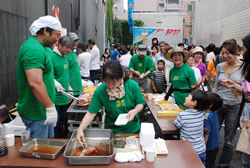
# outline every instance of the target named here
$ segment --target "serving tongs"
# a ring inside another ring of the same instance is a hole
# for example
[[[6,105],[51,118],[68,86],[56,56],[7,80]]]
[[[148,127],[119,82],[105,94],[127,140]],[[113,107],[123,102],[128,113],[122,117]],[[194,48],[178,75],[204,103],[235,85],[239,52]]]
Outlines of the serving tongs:
[[[82,90],[65,90],[65,92],[73,92],[82,93],[84,91]]]
[[[74,100],[80,101],[81,100],[68,93],[62,90],[61,90],[58,92],[68,97],[73,99]]]

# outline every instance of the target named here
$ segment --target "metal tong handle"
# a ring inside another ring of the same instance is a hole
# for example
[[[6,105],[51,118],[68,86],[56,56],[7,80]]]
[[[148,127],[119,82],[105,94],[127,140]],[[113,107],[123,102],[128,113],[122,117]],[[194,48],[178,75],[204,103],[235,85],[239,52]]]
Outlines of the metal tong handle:
[[[83,150],[87,148],[88,148],[88,144],[85,142],[83,142]]]
[[[66,96],[78,101],[79,101],[79,99],[68,93],[63,91],[64,90],[60,90],[59,92]]]

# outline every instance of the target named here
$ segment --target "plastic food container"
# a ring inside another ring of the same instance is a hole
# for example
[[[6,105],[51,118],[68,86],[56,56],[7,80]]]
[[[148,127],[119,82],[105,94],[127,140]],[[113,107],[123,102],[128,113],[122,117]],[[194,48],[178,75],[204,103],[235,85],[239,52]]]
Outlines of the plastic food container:
[[[149,147],[153,145],[154,144],[155,132],[154,127],[152,123],[141,123],[140,138],[140,144],[144,147]]]

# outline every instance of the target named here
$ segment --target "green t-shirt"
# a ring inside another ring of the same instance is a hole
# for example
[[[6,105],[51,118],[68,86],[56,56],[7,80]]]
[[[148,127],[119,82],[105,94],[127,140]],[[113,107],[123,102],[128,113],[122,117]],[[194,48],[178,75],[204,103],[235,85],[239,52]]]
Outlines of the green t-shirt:
[[[51,59],[53,64],[54,70],[54,77],[62,86],[65,90],[68,90],[69,86],[69,65],[68,60],[65,56],[61,56],[59,55],[55,52],[51,52]],[[60,93],[56,93],[55,105],[58,106],[65,105],[69,103],[69,98],[66,96]]]
[[[73,90],[83,90],[81,79],[81,76],[78,62],[76,54],[74,52],[70,52],[66,57],[67,57],[69,63],[70,79],[69,78],[70,82],[70,85]],[[79,93],[74,93],[75,96],[81,94]]]
[[[140,125],[139,118],[138,113],[135,117],[139,119],[136,121],[131,121],[126,124],[127,125],[121,126],[116,126],[114,123],[117,118],[119,114],[127,113],[131,110],[135,108],[137,104],[145,104],[145,101],[141,91],[138,84],[134,81],[129,79],[124,84],[125,92],[125,96],[120,99],[113,100],[109,100],[109,96],[106,91],[107,87],[105,83],[104,83],[98,87],[94,93],[91,103],[88,109],[89,112],[97,114],[104,105],[106,114],[105,119],[105,128],[110,129],[111,129],[116,133],[135,133],[139,131],[140,129]]]
[[[18,111],[21,117],[31,120],[46,120],[46,111],[44,106],[37,100],[32,91],[28,83],[26,75],[24,70],[35,68],[40,68],[43,70],[43,74],[42,78],[47,90],[48,95],[52,102],[55,103],[55,94],[54,75],[52,62],[50,56],[50,52],[49,48],[44,47],[35,37],[31,36],[23,43],[20,49],[18,57],[17,70],[16,76],[17,80],[18,96]]]
[[[195,76],[194,72],[192,68],[185,64],[184,65],[178,68],[177,67],[173,67],[170,71],[170,77],[169,75],[170,82],[172,85],[173,89],[191,89],[191,85],[193,85],[197,82]],[[190,94],[188,93],[182,93],[178,91],[174,91],[174,95],[176,103],[182,107],[183,109],[187,109],[188,108],[184,106],[185,98]]]
[[[146,55],[141,59],[136,53],[135,55],[133,55],[130,61],[129,65],[129,69],[133,69],[140,72],[140,74],[145,73],[148,71],[149,71],[153,72],[154,68],[154,63],[150,57]]]

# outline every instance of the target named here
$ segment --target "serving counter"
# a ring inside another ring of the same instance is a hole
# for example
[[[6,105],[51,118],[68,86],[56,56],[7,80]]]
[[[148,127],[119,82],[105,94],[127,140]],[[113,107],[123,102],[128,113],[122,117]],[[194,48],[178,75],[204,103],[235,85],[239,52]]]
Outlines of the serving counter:
[[[156,104],[154,100],[146,98],[144,98],[146,102],[147,105],[152,113],[160,128],[163,135],[168,134],[178,135],[179,134],[179,130],[173,125],[174,121],[177,117],[178,116],[158,116],[157,113],[159,111],[161,111],[160,107]]]
[[[77,166],[72,166],[68,165],[67,160],[61,153],[56,160],[47,160],[32,158],[21,157],[19,150],[22,146],[21,140],[19,137],[15,137],[15,146],[8,148],[8,154],[4,156],[0,157],[0,167],[8,168],[11,167],[24,167],[26,168],[31,167],[42,168],[46,167],[59,168],[63,168],[67,167],[74,168],[86,167],[91,168],[101,167],[106,168],[147,168],[145,167],[155,168],[202,168],[204,167],[197,154],[196,154],[189,141],[166,141],[167,146],[168,150],[168,155],[158,155],[154,162],[147,162],[145,159],[140,162],[128,163],[121,163],[115,162],[113,157],[109,165]]]

